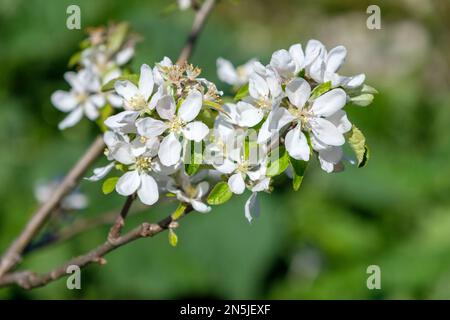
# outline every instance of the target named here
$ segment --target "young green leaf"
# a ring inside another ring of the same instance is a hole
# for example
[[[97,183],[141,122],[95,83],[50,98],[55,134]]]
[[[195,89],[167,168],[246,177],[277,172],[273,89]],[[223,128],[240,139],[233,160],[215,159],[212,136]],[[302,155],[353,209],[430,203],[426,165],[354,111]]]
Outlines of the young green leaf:
[[[174,221],[179,219],[184,213],[187,207],[187,204],[182,202],[180,202],[179,206],[177,208],[172,214],[171,216]]]
[[[112,33],[109,35],[107,45],[109,50],[113,52],[115,52],[120,49],[124,41],[126,36],[129,29],[129,25],[125,22],[123,22],[116,25],[115,26]]]
[[[103,194],[107,195],[108,194],[114,191],[116,185],[119,178],[120,177],[110,177],[103,182],[102,189]]]
[[[178,242],[178,238],[174,231],[172,230],[174,229],[169,229],[168,236],[169,241],[170,245],[174,247],[176,246]]]
[[[296,192],[300,188],[308,162],[291,158],[290,157],[290,162],[292,166],[293,170],[293,188]]]
[[[244,85],[239,89],[234,98],[235,101],[238,101],[242,99],[247,96],[248,96],[249,92],[249,85],[248,83]]]
[[[357,127],[353,125],[352,129],[347,135],[348,142],[351,147],[356,155],[358,167],[363,167],[367,162],[370,156],[369,149],[366,144],[366,140],[363,134]]]
[[[68,64],[68,68],[71,68],[75,66],[80,61],[81,57],[81,51],[79,51],[75,53],[70,57]]]
[[[209,194],[207,199],[207,203],[211,205],[218,205],[222,204],[226,202],[231,198],[232,194],[231,190],[229,188],[228,184],[225,182],[218,182],[214,187]]]
[[[271,177],[277,176],[286,170],[289,164],[289,156],[285,149],[285,148],[280,147],[271,152],[271,155],[269,156],[270,162],[269,162],[267,167],[266,176]],[[277,154],[278,151],[278,156],[277,160],[272,158]]]
[[[362,94],[354,97],[353,96],[350,100],[353,104],[364,107],[370,105],[373,101],[374,97],[373,94],[365,93]]]
[[[114,111],[111,105],[110,104],[106,104],[100,111],[100,115],[97,119],[96,122],[99,127],[103,133],[104,132],[108,130],[108,129],[104,123],[104,122],[109,116],[113,114]]]
[[[331,89],[331,81],[330,81],[323,83],[314,88],[311,93],[310,99],[315,99],[323,94],[327,92]]]

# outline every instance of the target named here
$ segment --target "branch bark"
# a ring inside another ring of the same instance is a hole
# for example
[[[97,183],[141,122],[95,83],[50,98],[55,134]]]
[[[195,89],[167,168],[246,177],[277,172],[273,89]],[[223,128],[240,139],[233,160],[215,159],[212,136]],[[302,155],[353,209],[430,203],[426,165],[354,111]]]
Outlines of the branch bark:
[[[110,252],[122,246],[141,238],[150,237],[160,233],[173,225],[174,221],[170,215],[157,223],[149,223],[145,222],[122,236],[120,236],[112,242],[108,241],[85,254],[74,258],[68,261],[62,265],[46,273],[40,274],[29,271],[23,271],[7,274],[0,279],[0,287],[16,284],[25,289],[30,289],[43,286],[66,275],[67,268],[71,265],[76,265],[82,268],[94,263],[98,263],[102,265],[106,263],[104,256]],[[183,215],[179,219],[191,212],[192,208],[188,207]]]
[[[188,37],[182,50],[176,63],[181,63],[188,60],[192,54],[194,47],[203,28],[208,18],[216,3],[216,0],[206,0],[199,9],[196,14],[193,24],[191,32]]]
[[[36,278],[36,274],[29,272],[20,272],[5,275],[9,271],[19,263],[24,249],[26,248],[48,219],[51,213],[58,205],[64,196],[66,195],[74,188],[90,166],[103,152],[105,145],[101,136],[98,136],[83,156],[71,170],[54,193],[49,201],[42,205],[33,215],[22,232],[10,246],[6,251],[0,262],[0,287],[6,283],[20,283],[37,284],[31,287],[43,285],[56,277],[56,279],[65,274],[65,268],[61,274],[61,269],[45,274],[40,277]],[[78,257],[79,261],[74,259],[67,263],[74,264],[81,263],[80,267],[94,261],[88,257],[95,256],[101,256],[112,250],[138,238],[145,236],[151,236],[160,232],[165,229],[159,225],[144,223],[133,231],[136,233],[129,233],[122,237],[118,237],[113,244],[108,241],[102,246],[89,252],[87,255]],[[177,62],[180,63],[188,60],[192,54],[193,49],[210,13],[216,4],[216,0],[206,0],[196,13],[191,31],[179,56]]]
[[[57,208],[62,198],[70,192],[77,184],[94,161],[102,154],[105,147],[102,136],[98,136],[85,153],[70,171],[55,191],[50,199],[39,208],[32,216],[23,230],[6,251],[0,262],[0,277],[13,268],[21,259],[21,254],[48,219],[53,211]]]

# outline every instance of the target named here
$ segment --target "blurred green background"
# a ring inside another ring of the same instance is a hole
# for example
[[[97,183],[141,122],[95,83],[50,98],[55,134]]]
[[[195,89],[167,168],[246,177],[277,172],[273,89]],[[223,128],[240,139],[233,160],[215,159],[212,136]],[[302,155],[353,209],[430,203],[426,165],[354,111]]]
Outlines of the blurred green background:
[[[342,74],[367,73],[366,82],[379,90],[374,103],[367,108],[347,107],[351,121],[365,132],[371,151],[371,159],[367,167],[360,169],[349,167],[342,174],[323,173],[315,161],[309,166],[301,191],[293,192],[287,182],[270,195],[261,195],[262,215],[251,225],[245,220],[243,205],[248,195],[237,197],[206,215],[195,213],[183,220],[178,230],[179,244],[175,249],[168,244],[167,234],[138,241],[111,253],[105,266],[92,265],[82,272],[82,290],[68,290],[64,279],[30,292],[15,287],[0,289],[0,298],[54,299],[181,298],[369,299],[450,298],[450,71],[450,3],[446,1],[403,0],[399,1],[295,1],[224,0],[216,8],[195,50],[192,62],[202,67],[204,76],[216,82],[215,59],[221,56],[240,64],[255,56],[267,64],[273,51],[313,38],[321,39],[329,48],[342,43],[350,51]],[[58,131],[57,124],[65,116],[50,105],[52,91],[69,88],[62,78],[69,58],[85,35],[82,30],[69,30],[65,27],[67,5],[80,5],[83,28],[127,19],[144,40],[139,44],[133,66],[159,61],[165,54],[175,60],[192,23],[193,12],[165,12],[172,1],[88,1],[0,0],[0,250],[4,250],[21,229],[37,205],[32,189],[36,181],[62,176],[82,153],[96,134],[96,127],[86,120],[63,132]],[[66,244],[53,246],[27,256],[21,267],[43,272],[73,256],[84,252],[105,240],[107,226],[76,237]],[[75,214],[74,220],[90,217],[119,207],[124,199],[116,195],[103,196],[100,183],[81,182],[81,190],[89,196],[90,208]],[[143,220],[155,221],[170,212],[172,206],[160,205],[130,219],[125,227],[130,228]],[[381,7],[382,30],[368,30],[366,9],[372,3]],[[382,290],[367,290],[368,265],[380,265]]]

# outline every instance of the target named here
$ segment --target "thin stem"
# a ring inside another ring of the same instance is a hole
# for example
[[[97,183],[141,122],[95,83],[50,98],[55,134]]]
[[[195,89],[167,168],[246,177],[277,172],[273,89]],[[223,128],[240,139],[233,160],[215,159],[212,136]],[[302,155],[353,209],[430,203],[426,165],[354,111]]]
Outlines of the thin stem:
[[[122,236],[120,236],[112,242],[108,241],[97,247],[85,254],[74,258],[68,261],[62,265],[46,273],[39,274],[29,271],[23,271],[7,274],[0,279],[0,287],[16,284],[25,289],[31,289],[37,287],[43,286],[66,275],[67,268],[72,265],[76,265],[81,268],[85,267],[93,263],[106,264],[104,256],[110,252],[122,246],[141,238],[150,237],[160,233],[168,228],[172,228],[175,223],[170,215],[157,223],[149,223],[145,222]],[[192,207],[188,207],[183,215],[178,220],[192,211]]]
[[[206,0],[199,9],[196,14],[191,31],[179,56],[177,63],[181,63],[188,60],[191,56],[195,45],[202,30],[208,18],[216,3],[216,0]]]
[[[121,230],[125,224],[125,220],[127,216],[132,204],[135,199],[136,195],[134,194],[129,196],[128,196],[119,215],[117,217],[114,224],[111,228],[108,235],[108,241],[112,242],[116,240],[120,235]]]
[[[32,216],[23,230],[6,251],[0,262],[0,278],[7,272],[20,262],[22,252],[29,244],[34,237],[43,226],[50,216],[52,211],[56,209],[63,198],[66,195],[76,186],[87,170],[91,165],[103,152],[105,145],[101,136],[98,136],[85,153],[70,171],[55,191],[50,199],[39,208]]]

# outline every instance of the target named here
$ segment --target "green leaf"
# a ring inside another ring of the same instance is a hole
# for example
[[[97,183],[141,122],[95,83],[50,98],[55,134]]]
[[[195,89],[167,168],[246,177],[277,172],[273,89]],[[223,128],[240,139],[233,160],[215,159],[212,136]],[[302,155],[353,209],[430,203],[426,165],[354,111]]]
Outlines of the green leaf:
[[[370,154],[369,149],[366,144],[366,140],[363,134],[357,127],[353,125],[352,130],[346,135],[348,140],[349,144],[353,150],[357,159],[358,168],[365,166],[369,159]]]
[[[293,188],[296,192],[300,188],[308,162],[291,158],[290,157],[290,162],[292,166],[294,175],[293,178]]]
[[[68,64],[68,68],[71,68],[75,66],[80,61],[81,57],[81,51],[74,53],[70,58]]]
[[[311,94],[310,99],[315,99],[323,94],[327,92],[331,89],[331,81],[328,81],[317,86],[312,90]]]
[[[174,221],[179,219],[184,213],[187,207],[187,204],[181,202],[175,211],[173,212],[171,216]]]
[[[115,82],[121,80],[119,81],[123,81],[127,80],[131,82],[136,85],[138,85],[139,80],[139,76],[136,74],[130,74],[128,75],[124,75],[117,78],[111,80],[104,85],[102,86],[101,90],[104,92],[109,91],[114,89]]]
[[[248,83],[244,85],[243,85],[238,91],[235,96],[234,99],[236,101],[242,100],[244,97],[248,96],[249,92],[249,85]]]
[[[114,191],[116,185],[119,178],[120,177],[110,177],[103,182],[102,189],[103,194],[107,195],[108,194]]]
[[[270,156],[269,157],[270,160],[267,167],[266,176],[271,177],[277,176],[278,175],[285,171],[289,165],[289,156],[285,149],[286,148],[280,147],[272,151]],[[273,159],[274,155],[278,152],[279,153],[279,157],[277,159]]]
[[[378,91],[374,88],[368,85],[364,84],[361,90],[361,93],[378,94]]]
[[[104,123],[104,122],[109,116],[113,114],[114,111],[111,105],[110,104],[106,104],[100,111],[100,115],[96,120],[97,125],[99,126],[102,132],[106,132],[108,129]]]
[[[122,22],[114,26],[113,32],[108,36],[107,46],[110,51],[114,52],[118,51],[124,42],[125,39],[129,29],[129,25],[125,22]]]
[[[222,204],[226,202],[232,197],[232,193],[227,183],[225,182],[218,182],[214,187],[209,194],[207,199],[207,203],[211,205],[218,205]]]
[[[176,247],[176,246],[178,242],[178,238],[174,231],[172,230],[174,229],[169,229],[168,236],[169,242],[171,246]]]
[[[370,105],[372,102],[374,98],[373,94],[365,93],[362,94],[354,97],[353,96],[350,100],[353,104],[364,107]]]

